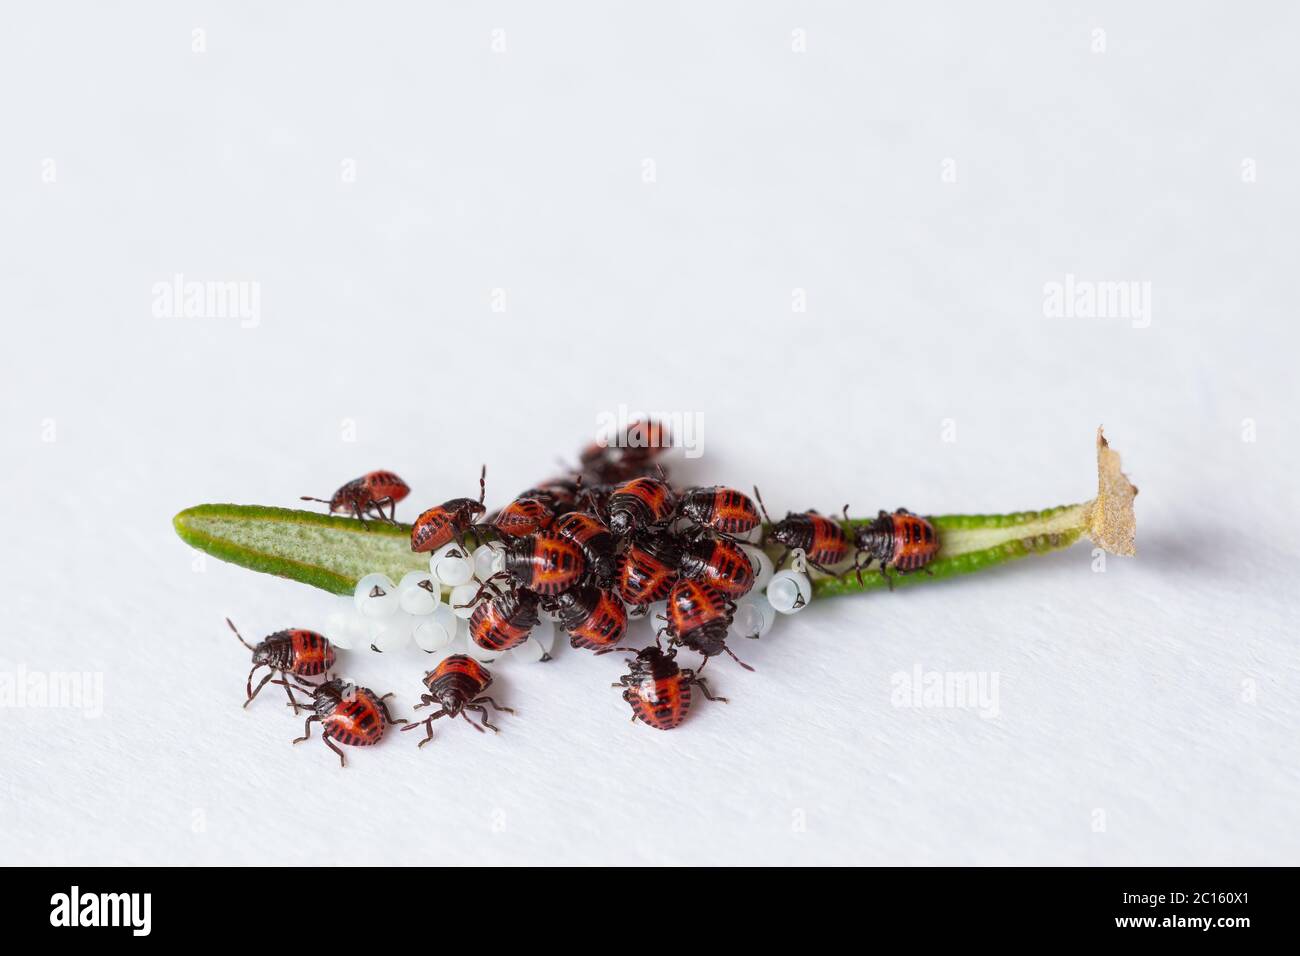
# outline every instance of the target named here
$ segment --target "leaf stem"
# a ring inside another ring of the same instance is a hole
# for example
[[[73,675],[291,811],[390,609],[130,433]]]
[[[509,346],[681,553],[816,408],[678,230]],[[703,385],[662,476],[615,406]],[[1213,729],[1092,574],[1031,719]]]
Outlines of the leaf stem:
[[[893,574],[895,586],[908,586],[974,572],[1018,558],[1065,548],[1076,542],[1085,531],[1089,502],[1036,511],[986,515],[949,515],[929,517],[941,541],[939,553],[926,570],[905,575]],[[854,593],[888,587],[888,582],[879,570],[863,571],[861,583],[851,567],[837,576],[814,576],[814,596],[823,597]],[[847,530],[874,519],[851,519],[845,526]]]
[[[183,511],[173,518],[176,531],[187,544],[222,560],[257,571],[285,577],[338,594],[351,594],[358,579],[378,570],[396,581],[409,571],[427,569],[429,556],[409,551],[410,526],[285,508],[226,504],[204,504]],[[1133,499],[1137,491],[1120,470],[1119,456],[1107,444],[1099,428],[1097,436],[1098,496],[1091,501],[1036,511],[978,515],[945,515],[930,517],[940,537],[940,550],[928,570],[894,577],[896,585],[909,586],[969,573],[1028,556],[1066,548],[1086,535],[1109,552],[1127,555],[1134,554]],[[814,595],[833,596],[885,588],[888,583],[878,570],[864,571],[860,580],[851,565],[834,576],[814,574]],[[846,531],[875,519],[851,518],[845,525]]]

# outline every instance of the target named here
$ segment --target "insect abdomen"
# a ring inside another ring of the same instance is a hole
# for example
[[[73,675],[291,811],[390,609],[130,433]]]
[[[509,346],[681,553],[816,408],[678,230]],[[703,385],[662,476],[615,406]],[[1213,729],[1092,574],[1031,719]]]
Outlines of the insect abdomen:
[[[386,723],[380,701],[366,688],[358,688],[353,699],[342,701],[323,721],[324,729],[329,737],[349,746],[369,746],[378,743],[384,735]]]
[[[900,571],[913,571],[925,566],[932,561],[938,551],[939,543],[933,526],[926,520],[914,515],[894,514],[892,518],[893,526],[893,551],[889,562]]]
[[[637,718],[655,729],[666,730],[674,728],[682,722],[691,704],[691,687],[679,674],[671,677],[657,679],[647,678],[636,685],[625,689],[622,697],[630,704]]]

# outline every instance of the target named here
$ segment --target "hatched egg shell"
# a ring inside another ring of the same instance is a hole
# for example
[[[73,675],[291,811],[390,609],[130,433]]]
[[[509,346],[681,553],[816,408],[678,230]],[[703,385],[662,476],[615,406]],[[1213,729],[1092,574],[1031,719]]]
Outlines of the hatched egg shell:
[[[505,548],[498,542],[489,542],[479,546],[473,553],[472,558],[473,573],[480,581],[484,581],[493,575],[504,570],[505,564]]]
[[[743,544],[741,548],[748,556],[755,573],[755,579],[751,590],[760,593],[767,585],[775,572],[775,567],[771,559],[764,550],[753,545]]]
[[[432,613],[417,623],[412,635],[416,644],[425,652],[432,653],[450,647],[457,634],[459,620],[447,604],[439,604]]]
[[[371,622],[370,641],[372,648],[384,653],[391,653],[405,648],[410,642],[416,619],[406,614],[396,614],[381,620]]]
[[[735,635],[746,638],[758,638],[767,634],[771,629],[775,621],[776,611],[764,595],[760,594],[756,596],[746,598],[738,602],[730,632]]]
[[[365,646],[364,642],[368,637],[368,621],[354,611],[338,611],[330,614],[327,619],[325,635],[336,649],[350,650],[359,644]]]
[[[765,592],[768,600],[776,611],[785,614],[797,613],[810,603],[812,595],[811,582],[807,575],[797,571],[787,569],[775,573]]]

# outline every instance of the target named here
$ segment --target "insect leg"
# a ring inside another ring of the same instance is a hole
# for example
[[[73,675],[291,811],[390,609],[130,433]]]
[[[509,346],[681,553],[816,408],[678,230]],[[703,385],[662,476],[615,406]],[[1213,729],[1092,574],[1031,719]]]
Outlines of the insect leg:
[[[706,681],[698,676],[693,676],[691,683],[700,687],[704,696],[711,701],[729,703],[729,699],[725,697],[717,696],[712,695]]]
[[[517,713],[513,708],[503,707],[497,704],[491,696],[481,696],[472,702],[476,704],[485,702],[491,705],[493,709],[499,712],[504,712],[513,714]]]
[[[246,685],[246,700],[243,706],[247,707],[252,700],[261,689],[264,684],[272,677],[274,672],[269,672],[258,686],[257,691],[252,689],[252,676],[263,664],[260,663],[255,665],[249,673]]]
[[[339,749],[325,732],[322,733],[322,738],[327,746],[338,755],[340,759],[341,767],[346,768],[346,758],[342,750]]]
[[[426,738],[420,742],[418,746],[422,748],[426,744],[433,739],[433,735],[432,722],[446,715],[445,710],[441,710],[422,721],[414,722],[409,722],[401,728],[403,732],[413,729],[420,726],[424,726],[426,730]]]
[[[480,719],[483,725],[495,733],[499,733],[499,728],[489,722],[487,709],[482,706],[472,703],[466,706],[466,710],[472,710],[480,715]]]
[[[495,578],[508,576],[508,572],[502,571],[494,574],[485,579],[480,586],[474,597],[464,604],[453,606],[460,608],[466,608],[475,605],[483,596],[486,591],[490,591],[500,597],[500,592],[492,583]]]
[[[289,697],[290,705],[295,708],[295,715],[302,709],[307,709],[308,705],[297,701],[293,696],[291,692],[294,687],[286,680],[282,678],[271,682],[285,687]],[[307,689],[314,691],[315,688],[309,685]],[[297,688],[301,690],[304,688]]]
[[[409,725],[411,721],[404,719],[394,719],[388,709],[385,701],[389,697],[395,696],[391,693],[380,698],[380,709],[389,725]]]
[[[323,720],[319,715],[312,715],[306,719],[304,726],[304,735],[292,741],[295,744],[302,742],[310,738],[311,723]]]
[[[289,683],[287,681],[277,682],[282,683],[285,688],[290,704],[294,710],[294,714],[297,715],[302,708],[298,701],[294,697]]]
[[[421,748],[433,739],[433,732],[432,723],[434,718],[432,716],[423,722],[426,730],[426,737],[418,743],[418,748]],[[409,725],[413,727],[418,725]],[[404,727],[404,730],[410,728]]]

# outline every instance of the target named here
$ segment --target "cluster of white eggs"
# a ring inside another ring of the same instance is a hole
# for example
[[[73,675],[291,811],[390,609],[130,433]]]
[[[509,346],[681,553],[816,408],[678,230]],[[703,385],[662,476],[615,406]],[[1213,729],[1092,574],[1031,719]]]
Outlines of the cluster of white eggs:
[[[793,614],[807,606],[812,596],[811,581],[804,571],[791,568],[777,571],[770,557],[762,548],[753,543],[739,545],[747,555],[755,572],[754,584],[750,591],[738,600],[730,634],[750,637],[767,635],[774,623],[776,613]],[[802,552],[794,554],[796,566],[802,565]]]
[[[454,541],[431,554],[428,571],[410,571],[397,583],[379,571],[362,576],[354,589],[352,613],[340,612],[331,616],[329,636],[333,643],[346,649],[364,645],[385,653],[403,650],[413,644],[426,653],[445,651],[463,652],[487,664],[503,655],[483,649],[469,639],[468,620],[475,608],[469,606],[479,593],[481,584],[504,567],[504,550],[499,543],[487,543],[468,555]],[[531,632],[529,641],[507,653],[528,660],[545,660],[554,646],[555,634],[551,620],[544,620]]]
[[[425,653],[461,652],[487,664],[505,655],[479,647],[469,636],[468,623],[483,582],[504,569],[504,547],[492,541],[467,554],[454,542],[431,554],[428,571],[410,571],[396,585],[386,574],[375,572],[363,576],[354,588],[354,612],[331,615],[328,633],[333,644],[346,650],[361,645],[385,653],[403,650],[413,643]],[[753,588],[737,601],[730,635],[759,638],[771,630],[777,613],[793,614],[807,606],[813,596],[810,578],[800,569],[801,554],[795,551],[793,568],[776,571],[770,556],[753,543],[741,545],[756,572]],[[527,661],[548,660],[556,639],[555,620],[543,611],[538,625],[533,628],[527,642],[505,653]],[[640,620],[648,620],[654,628],[663,622],[659,618],[666,613],[666,601],[652,604]]]

